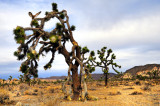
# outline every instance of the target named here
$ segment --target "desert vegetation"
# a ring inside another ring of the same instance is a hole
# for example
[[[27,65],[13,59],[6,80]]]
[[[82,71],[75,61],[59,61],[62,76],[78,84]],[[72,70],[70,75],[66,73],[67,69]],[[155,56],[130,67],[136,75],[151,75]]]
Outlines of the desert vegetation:
[[[160,105],[160,71],[158,70],[148,71],[145,76],[141,74],[129,75],[130,77],[125,78],[125,73],[119,72],[118,69],[122,67],[115,62],[116,56],[111,49],[109,49],[105,46],[96,52],[94,51],[90,51],[87,46],[82,48],[74,38],[73,31],[77,28],[73,25],[70,25],[69,21],[69,17],[66,10],[59,11],[56,3],[52,3],[52,11],[46,11],[45,16],[41,18],[37,18],[41,11],[35,14],[35,15],[30,12],[28,14],[31,18],[30,27],[26,27],[18,26],[13,30],[15,42],[20,45],[14,53],[18,60],[23,60],[19,70],[23,74],[16,79],[9,75],[8,81],[4,79],[0,80],[0,104],[5,105],[28,106],[72,106],[83,105],[87,106],[93,104],[98,106],[100,105],[104,106],[109,105],[120,105],[124,106],[137,105]],[[65,79],[42,79],[38,78],[38,62],[42,56],[46,56],[49,51],[52,55],[48,63],[44,66],[44,70],[50,69],[52,66],[56,52],[63,55],[68,66],[66,70],[68,74]],[[55,18],[59,21],[53,28],[50,32],[44,30],[45,23]],[[103,73],[99,80],[92,79],[92,72],[96,71],[96,68],[101,68]],[[117,74],[109,78],[109,67],[111,67]],[[72,45],[69,52],[66,48],[66,42],[70,42]],[[28,34],[27,31],[33,32],[32,34]]]
[[[10,82],[10,86],[8,86],[9,82],[9,80],[4,81],[4,86],[3,83],[0,87],[0,104],[5,105],[26,105],[45,106],[59,106],[63,105],[67,106],[86,105],[84,106],[91,105],[103,105],[101,106],[110,105],[119,105],[119,104],[124,106],[131,105],[159,105],[160,97],[160,79],[153,79],[137,80],[139,79],[131,80],[120,80],[115,77],[115,79],[114,80],[110,78],[108,80],[108,85],[107,87],[103,86],[105,85],[104,78],[101,82],[101,80],[91,80],[91,79],[86,81],[87,85],[87,91],[91,94],[86,96],[87,100],[80,99],[77,101],[73,101],[73,98],[70,96],[65,96],[65,95],[62,88],[63,88],[63,84],[66,80],[43,79],[31,79],[30,82],[34,81],[35,83],[29,85],[29,84],[25,82],[21,82],[21,84],[19,80],[12,79]],[[68,84],[65,89],[69,88]],[[3,80],[0,81],[3,82]]]

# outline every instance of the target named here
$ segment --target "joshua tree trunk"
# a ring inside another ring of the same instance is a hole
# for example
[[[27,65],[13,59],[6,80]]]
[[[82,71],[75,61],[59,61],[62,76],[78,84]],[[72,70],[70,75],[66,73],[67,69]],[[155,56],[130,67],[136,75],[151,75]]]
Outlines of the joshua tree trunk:
[[[78,76],[78,67],[75,65],[73,65],[72,70],[72,74],[73,88],[73,100],[78,100],[80,95],[80,93],[82,89],[81,88],[80,82]]]
[[[107,88],[108,82],[108,73],[104,73],[105,77],[105,85]]]

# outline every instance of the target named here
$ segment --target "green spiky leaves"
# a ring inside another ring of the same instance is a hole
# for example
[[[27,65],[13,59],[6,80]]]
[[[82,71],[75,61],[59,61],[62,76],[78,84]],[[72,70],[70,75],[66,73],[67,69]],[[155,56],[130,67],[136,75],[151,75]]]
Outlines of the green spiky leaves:
[[[15,51],[14,53],[14,57],[15,55],[16,57],[21,53],[19,51]]]
[[[23,60],[25,57],[25,55],[20,53],[19,51],[15,51],[14,54],[15,57],[16,55],[17,59],[18,60]]]
[[[44,36],[42,36],[42,38],[45,42],[46,41],[48,40],[48,36],[47,38],[44,34]]]
[[[70,28],[71,31],[74,31],[76,28],[73,24]]]
[[[46,71],[49,67],[49,69],[52,67],[50,63],[49,63],[45,65],[44,68]]]
[[[64,13],[61,13],[60,16],[63,20],[65,17]]]
[[[109,67],[108,69],[103,69],[103,71],[102,69],[103,73],[107,74],[109,70]]]
[[[58,12],[57,5],[56,3],[52,3],[52,10]]]
[[[38,59],[39,61],[39,54],[27,53],[27,58],[30,59]]]
[[[19,26],[17,26],[16,29],[13,30],[13,32],[15,35],[14,39],[15,39],[18,44],[20,44],[24,43],[25,39],[25,32],[23,28]]]
[[[48,15],[50,13],[47,11],[46,10],[45,15]]]
[[[25,32],[23,28],[19,26],[17,26],[15,30],[14,28],[14,33],[16,36],[21,37],[25,36]]]
[[[112,49],[109,49],[107,50],[108,54],[112,53]]]
[[[56,24],[56,29],[60,30],[62,27],[63,26],[59,23]]]
[[[27,54],[27,58],[30,59],[38,59],[39,61],[39,54],[35,51],[37,50],[35,50],[31,47],[28,53]]]
[[[31,22],[31,26],[33,26],[38,27],[39,25],[38,21],[36,20],[32,20]]]
[[[84,54],[89,52],[89,50],[87,47],[83,47],[81,51],[83,55]]]
[[[22,64],[20,67],[19,71],[21,71],[23,73],[27,73],[29,68],[29,66],[25,64]]]
[[[56,35],[50,35],[49,40],[50,38],[50,42],[55,43],[59,42],[58,41],[58,36]]]
[[[92,67],[92,66],[88,64],[87,67],[88,71],[91,73],[95,71],[95,67]]]
[[[62,34],[62,30],[63,26],[59,23],[57,23],[56,26],[56,28],[58,32],[58,34]]]
[[[93,51],[91,51],[90,55],[93,56],[95,56],[95,52]]]
[[[111,58],[113,59],[117,59],[116,58],[115,54],[112,54]]]

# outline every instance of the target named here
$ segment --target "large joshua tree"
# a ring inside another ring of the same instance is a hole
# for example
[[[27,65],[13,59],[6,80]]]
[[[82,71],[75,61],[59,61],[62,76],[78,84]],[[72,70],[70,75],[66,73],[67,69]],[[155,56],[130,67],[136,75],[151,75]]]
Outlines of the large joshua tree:
[[[21,64],[20,69],[20,70],[24,75],[26,80],[28,80],[32,77],[38,77],[38,69],[37,71],[38,66],[38,62],[40,55],[44,56],[44,52],[49,53],[47,52],[52,52],[52,56],[50,60],[44,67],[45,70],[52,67],[52,65],[55,55],[56,52],[63,55],[65,59],[65,61],[69,67],[68,72],[70,76],[70,72],[72,72],[72,80],[73,98],[74,100],[78,100],[81,92],[82,91],[81,82],[81,76],[79,79],[78,74],[78,70],[79,64],[81,67],[81,72],[79,73],[82,73],[83,67],[81,56],[81,49],[77,42],[74,39],[72,31],[76,30],[74,25],[70,26],[69,22],[69,18],[66,10],[59,11],[57,8],[57,4],[56,3],[52,3],[52,11],[48,12],[45,13],[45,17],[41,18],[37,18],[37,16],[42,12],[40,12],[35,15],[34,15],[30,12],[29,11],[29,16],[30,16],[32,20],[31,21],[30,27],[27,27],[17,26],[14,30],[15,39],[18,44],[20,44],[17,51],[14,52],[14,55],[17,56],[18,60],[20,60],[27,59]],[[43,29],[45,25],[46,22],[54,18],[56,18],[60,21],[53,28],[50,32],[48,32]],[[70,51],[69,52],[66,48],[66,42],[68,41],[72,43],[72,50]],[[31,31],[34,33],[30,35],[27,35],[26,31]],[[38,45],[39,43],[40,47],[38,49]]]

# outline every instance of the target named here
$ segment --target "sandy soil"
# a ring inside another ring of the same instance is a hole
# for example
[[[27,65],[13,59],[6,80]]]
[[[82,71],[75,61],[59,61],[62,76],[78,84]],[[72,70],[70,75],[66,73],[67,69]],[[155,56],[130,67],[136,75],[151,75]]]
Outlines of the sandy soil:
[[[152,81],[149,82],[145,81],[140,81],[141,85],[137,85],[136,86],[135,81],[126,81],[122,82],[110,82],[108,88],[104,87],[104,83],[102,82],[88,82],[88,89],[89,95],[93,96],[99,100],[84,101],[86,102],[78,101],[68,101],[63,99],[64,96],[61,90],[61,84],[57,84],[49,83],[50,84],[37,85],[29,87],[29,86],[25,84],[10,86],[11,87],[0,88],[7,90],[10,96],[10,100],[15,101],[9,105],[14,105],[19,102],[23,104],[23,105],[32,106],[107,106],[156,106],[160,106],[160,86],[158,83],[157,85]]]

